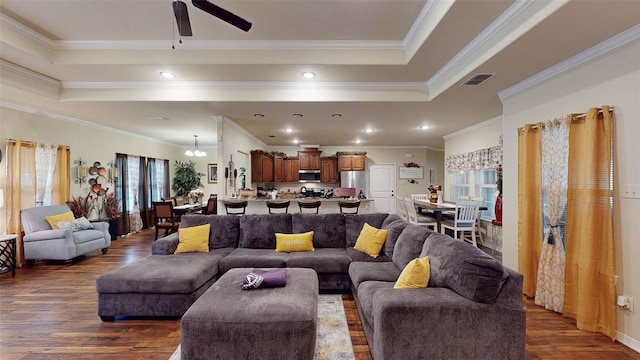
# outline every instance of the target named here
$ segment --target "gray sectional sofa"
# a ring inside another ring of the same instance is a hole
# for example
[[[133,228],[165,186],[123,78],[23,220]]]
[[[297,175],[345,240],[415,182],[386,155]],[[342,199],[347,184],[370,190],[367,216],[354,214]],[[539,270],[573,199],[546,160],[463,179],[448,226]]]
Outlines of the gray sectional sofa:
[[[318,275],[319,289],[325,292],[353,292],[367,340],[374,359],[524,359],[525,339],[525,315],[522,298],[522,275],[498,263],[495,259],[466,243],[409,223],[394,214],[297,214],[255,214],[239,216],[215,215],[185,215],[182,219],[181,228],[211,223],[208,253],[190,253],[174,254],[178,241],[178,232],[154,242],[151,255],[102,275],[97,281],[98,313],[104,321],[112,320],[117,316],[182,316],[195,300],[228,270],[236,268],[263,268],[294,267],[313,268]],[[431,273],[428,287],[423,289],[393,289],[395,282],[406,264],[413,259],[425,256],[430,257]],[[373,258],[352,248],[365,222],[375,227],[389,230],[379,257]],[[275,233],[302,233],[314,230],[314,252],[275,252]]]

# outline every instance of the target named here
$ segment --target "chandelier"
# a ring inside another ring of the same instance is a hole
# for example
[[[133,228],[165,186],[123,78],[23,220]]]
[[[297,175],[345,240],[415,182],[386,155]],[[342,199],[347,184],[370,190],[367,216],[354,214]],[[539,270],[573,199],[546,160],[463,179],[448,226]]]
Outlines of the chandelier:
[[[190,156],[203,157],[207,155],[205,151],[201,150],[199,150],[198,145],[198,135],[194,135],[195,140],[194,143],[195,144],[194,149],[188,148],[185,152],[185,156]]]

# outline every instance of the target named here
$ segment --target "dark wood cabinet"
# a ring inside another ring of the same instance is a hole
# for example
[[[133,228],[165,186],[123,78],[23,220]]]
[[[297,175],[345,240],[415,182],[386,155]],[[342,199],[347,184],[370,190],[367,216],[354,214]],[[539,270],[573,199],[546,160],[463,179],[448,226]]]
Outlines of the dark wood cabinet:
[[[337,162],[338,162],[336,158],[321,158],[321,182],[325,182],[336,183],[338,182],[338,173],[337,168],[338,170]]]
[[[321,166],[320,159],[321,151],[315,150],[305,150],[303,151],[298,151],[299,167],[300,170],[321,170]]]
[[[281,182],[284,181],[283,166],[284,157],[281,155],[275,155],[273,158],[273,168],[274,172],[273,177],[273,181],[277,182]]]
[[[351,153],[337,153],[338,159],[338,171],[364,171],[366,166],[366,153],[353,154]]]
[[[255,183],[256,182],[272,182],[274,179],[274,161],[273,157],[269,154],[261,151],[253,151],[251,154],[251,181]]]
[[[298,175],[299,169],[299,159],[295,158],[290,158],[285,160],[284,158],[282,167],[283,169],[283,182],[297,182],[299,179]]]

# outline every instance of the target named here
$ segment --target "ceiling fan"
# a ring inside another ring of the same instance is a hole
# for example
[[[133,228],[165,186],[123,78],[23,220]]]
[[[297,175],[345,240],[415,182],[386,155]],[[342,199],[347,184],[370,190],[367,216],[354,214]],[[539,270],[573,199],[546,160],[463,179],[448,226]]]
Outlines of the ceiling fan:
[[[206,0],[192,0],[192,4],[196,7],[232,25],[246,32],[250,30],[252,23],[218,6],[213,4]],[[192,31],[189,18],[186,4],[181,0],[174,0],[172,4],[173,9],[177,24],[178,30],[180,36],[192,36]]]

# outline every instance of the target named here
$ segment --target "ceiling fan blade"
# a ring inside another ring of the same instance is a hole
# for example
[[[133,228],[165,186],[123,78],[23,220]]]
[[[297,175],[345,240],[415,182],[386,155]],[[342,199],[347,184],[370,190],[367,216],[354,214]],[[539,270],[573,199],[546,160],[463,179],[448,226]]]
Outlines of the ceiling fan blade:
[[[252,24],[246,20],[224,9],[211,3],[206,0],[192,0],[193,5],[210,14],[246,32],[250,30]]]
[[[180,36],[192,36],[192,31],[189,18],[186,4],[180,0],[175,0],[172,4],[173,9],[176,20],[176,22]]]

